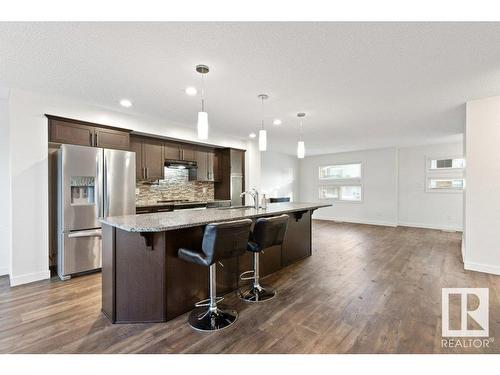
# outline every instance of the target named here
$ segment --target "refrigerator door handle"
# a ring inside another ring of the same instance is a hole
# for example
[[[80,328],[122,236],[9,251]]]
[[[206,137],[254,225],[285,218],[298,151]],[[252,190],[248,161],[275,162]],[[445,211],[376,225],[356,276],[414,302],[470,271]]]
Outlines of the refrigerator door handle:
[[[104,174],[103,167],[103,152],[101,149],[96,160],[96,172],[97,180],[95,192],[95,199],[97,206],[98,216],[103,216],[103,195],[104,181],[103,172]]]
[[[72,238],[91,237],[102,237],[102,230],[100,229],[96,229],[94,230],[89,230],[74,232],[72,232],[68,234],[68,238]]]
[[[108,155],[105,151],[104,153],[103,160],[103,171],[104,187],[103,208],[104,208],[103,212],[103,216],[106,217],[109,215],[109,205],[110,187],[108,181]]]

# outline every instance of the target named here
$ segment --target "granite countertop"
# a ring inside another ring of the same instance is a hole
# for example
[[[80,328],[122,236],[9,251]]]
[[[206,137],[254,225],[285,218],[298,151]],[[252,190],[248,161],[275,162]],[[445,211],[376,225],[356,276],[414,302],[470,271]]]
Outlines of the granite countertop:
[[[185,210],[169,212],[119,216],[99,218],[99,222],[130,232],[159,232],[203,225],[210,223],[236,220],[247,218],[255,218],[263,216],[276,215],[331,206],[331,204],[311,203],[296,203],[286,202],[268,204],[266,209],[257,209],[249,207],[229,209],[211,208],[203,210]]]

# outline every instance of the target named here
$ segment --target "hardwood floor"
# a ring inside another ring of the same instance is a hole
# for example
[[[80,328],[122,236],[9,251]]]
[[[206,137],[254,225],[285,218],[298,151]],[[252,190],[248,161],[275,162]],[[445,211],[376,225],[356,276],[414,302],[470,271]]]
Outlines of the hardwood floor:
[[[488,287],[490,304],[490,336],[500,341],[500,276],[464,271],[460,256],[461,234],[402,227],[397,228],[315,221],[313,225],[313,256],[267,277],[264,281],[278,290],[277,296],[264,304],[249,305],[239,301],[233,293],[227,296],[224,302],[241,312],[238,322],[224,331],[207,334],[194,331],[188,326],[185,314],[167,323],[112,325],[100,312],[100,273],[61,282],[56,279],[10,288],[6,277],[0,278],[0,353],[283,353],[500,353],[500,343],[492,341],[487,348],[441,349],[441,287]]]

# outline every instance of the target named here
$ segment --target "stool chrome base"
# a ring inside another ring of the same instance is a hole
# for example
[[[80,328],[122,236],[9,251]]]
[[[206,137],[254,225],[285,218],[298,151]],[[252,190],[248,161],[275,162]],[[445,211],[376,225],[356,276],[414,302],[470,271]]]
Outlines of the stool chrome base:
[[[217,307],[216,309],[212,310],[206,307],[198,307],[191,311],[188,320],[189,325],[195,330],[209,332],[223,329],[228,327],[234,323],[237,320],[238,314],[235,310],[228,310]]]
[[[261,286],[262,285],[256,286],[252,285],[245,288],[238,289],[238,294],[239,298],[247,302],[251,302],[252,303],[257,302],[261,302],[269,300],[275,297],[276,292],[273,288]]]

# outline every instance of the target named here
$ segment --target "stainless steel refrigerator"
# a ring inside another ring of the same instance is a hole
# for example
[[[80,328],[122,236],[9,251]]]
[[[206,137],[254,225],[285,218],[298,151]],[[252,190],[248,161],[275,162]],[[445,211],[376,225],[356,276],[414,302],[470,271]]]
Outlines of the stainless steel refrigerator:
[[[97,221],[98,217],[126,215],[135,213],[135,153],[133,152],[72,145],[62,145],[58,151],[58,275],[63,280],[67,280],[74,274],[101,269],[101,224]]]

